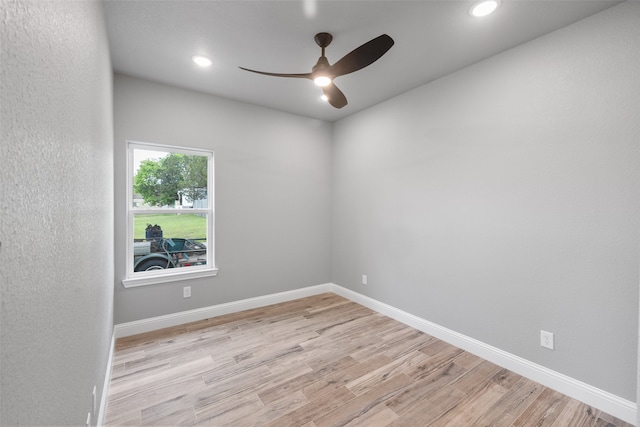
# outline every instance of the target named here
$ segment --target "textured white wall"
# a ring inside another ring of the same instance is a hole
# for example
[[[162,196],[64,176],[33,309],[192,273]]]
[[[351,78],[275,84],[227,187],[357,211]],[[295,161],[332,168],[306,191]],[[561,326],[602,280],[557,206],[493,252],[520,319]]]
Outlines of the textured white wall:
[[[0,206],[1,352],[0,357],[1,425],[83,425],[91,409],[91,393],[95,384],[100,400],[112,334],[113,278],[113,210],[112,76],[101,2],[37,1],[3,1],[0,12],[2,49],[0,64],[2,138],[0,148]]]
[[[640,2],[625,3],[400,96],[337,123],[334,127],[332,281],[617,395],[635,402],[638,317],[638,255],[640,232]],[[555,332],[556,350],[552,351],[539,347],[539,330]],[[368,286],[360,285],[361,274],[368,274]]]

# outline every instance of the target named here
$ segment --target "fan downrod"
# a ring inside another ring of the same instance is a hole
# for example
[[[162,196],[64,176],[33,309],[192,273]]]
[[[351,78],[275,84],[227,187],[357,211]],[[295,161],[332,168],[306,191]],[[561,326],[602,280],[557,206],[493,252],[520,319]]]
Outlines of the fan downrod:
[[[331,34],[325,32],[321,32],[321,33],[316,34],[314,38],[317,44],[323,49],[327,47],[331,42],[333,38]]]

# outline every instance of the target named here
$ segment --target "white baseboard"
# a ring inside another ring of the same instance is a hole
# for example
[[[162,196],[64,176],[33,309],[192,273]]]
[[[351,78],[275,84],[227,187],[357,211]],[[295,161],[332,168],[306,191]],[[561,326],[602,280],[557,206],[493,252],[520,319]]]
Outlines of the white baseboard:
[[[331,284],[323,284],[299,289],[242,300],[191,310],[145,319],[115,325],[116,338],[124,337],[178,325],[242,311],[293,300],[331,291]]]
[[[315,286],[233,302],[115,325],[115,338],[128,336],[236,312],[288,301],[328,292],[332,292],[435,337],[543,385],[612,415],[631,424],[636,425],[637,407],[635,403],[512,354],[389,305],[332,283]]]
[[[107,407],[110,382],[112,370],[113,360],[115,349],[115,343],[116,339],[115,330],[114,331],[110,346],[103,387],[99,409],[97,416],[96,427],[102,427],[104,424]]]
[[[332,284],[330,291],[346,298],[428,334],[491,362],[575,399],[592,406],[631,424],[636,425],[637,404],[605,391],[492,346],[403,311],[394,307],[337,285]]]

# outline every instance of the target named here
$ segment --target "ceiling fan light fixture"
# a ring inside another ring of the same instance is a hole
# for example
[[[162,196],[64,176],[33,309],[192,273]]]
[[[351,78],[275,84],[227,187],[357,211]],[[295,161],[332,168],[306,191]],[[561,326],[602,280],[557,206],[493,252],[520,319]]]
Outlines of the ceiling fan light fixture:
[[[482,0],[473,4],[468,12],[474,17],[481,17],[486,16],[490,14],[496,10],[500,6],[501,0]]]
[[[394,40],[385,33],[367,42],[348,53],[332,65],[330,65],[325,55],[325,48],[331,43],[333,36],[328,33],[319,33],[313,38],[321,49],[321,55],[316,63],[312,68],[310,73],[276,73],[254,70],[242,67],[238,67],[246,71],[259,74],[278,77],[301,78],[312,80],[317,85],[323,87],[322,91],[327,97],[327,102],[333,107],[339,109],[345,107],[348,103],[344,93],[331,81],[335,78],[355,72],[372,64],[385,54],[394,44]]]
[[[204,56],[199,55],[195,55],[193,56],[192,57],[192,61],[196,64],[201,67],[207,67],[211,65],[212,61],[208,58]]]
[[[332,78],[331,67],[327,59],[324,55],[324,46],[322,49],[322,56],[318,60],[316,64],[312,69],[311,77],[316,85],[323,87],[327,86],[332,83]]]
[[[331,84],[332,80],[329,76],[322,75],[314,77],[314,83],[319,86],[322,87],[329,86],[327,85]]]

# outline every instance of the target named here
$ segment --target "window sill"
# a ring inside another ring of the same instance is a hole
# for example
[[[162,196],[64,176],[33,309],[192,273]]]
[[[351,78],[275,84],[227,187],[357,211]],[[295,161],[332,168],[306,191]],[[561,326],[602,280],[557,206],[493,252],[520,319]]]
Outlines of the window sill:
[[[146,286],[177,281],[187,280],[208,277],[216,276],[218,271],[217,267],[212,269],[208,269],[184,272],[175,272],[158,275],[139,277],[127,278],[122,280],[122,284],[124,288],[130,288],[142,286]]]

